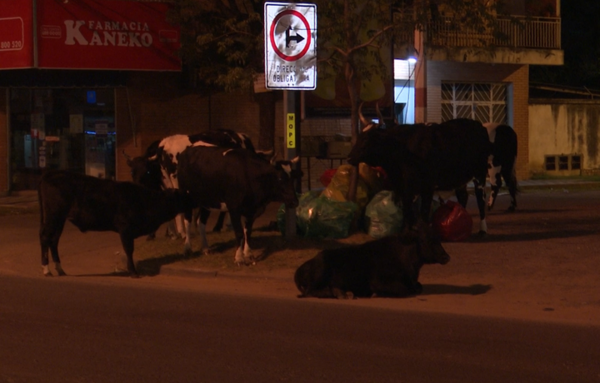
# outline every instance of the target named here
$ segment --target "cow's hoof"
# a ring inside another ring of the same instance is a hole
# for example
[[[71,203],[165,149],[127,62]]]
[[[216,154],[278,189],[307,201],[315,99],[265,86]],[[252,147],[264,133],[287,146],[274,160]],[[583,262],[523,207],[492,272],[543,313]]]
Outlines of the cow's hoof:
[[[516,208],[515,206],[511,206],[505,211],[510,212],[515,212]]]
[[[46,277],[53,277],[53,274],[50,272],[45,272],[42,274]]]
[[[485,238],[487,236],[487,232],[482,230],[480,230],[477,235],[479,239],[480,238]]]

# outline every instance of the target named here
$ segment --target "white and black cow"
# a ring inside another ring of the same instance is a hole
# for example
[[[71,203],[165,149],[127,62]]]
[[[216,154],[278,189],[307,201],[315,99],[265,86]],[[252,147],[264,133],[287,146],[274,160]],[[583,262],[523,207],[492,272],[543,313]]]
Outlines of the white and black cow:
[[[492,142],[492,157],[490,158],[489,175],[491,186],[491,193],[488,202],[488,209],[492,209],[494,205],[500,189],[502,185],[502,178],[506,184],[511,199],[508,211],[514,211],[517,205],[516,196],[518,192],[518,185],[516,175],[516,163],[518,142],[516,133],[513,128],[507,125],[494,123],[485,123],[484,125],[488,131],[490,141]]]
[[[464,207],[468,201],[467,183],[473,180],[480,216],[480,234],[487,233],[485,198],[485,186],[488,170],[488,159],[492,151],[486,128],[479,122],[468,119],[457,119],[438,124],[395,125],[387,127],[382,124],[375,124],[368,121],[361,116],[361,121],[366,125],[349,154],[348,162],[356,167],[361,161],[371,166],[379,166],[384,169],[392,186],[397,203],[401,201],[405,228],[417,222],[414,212],[413,202],[417,196],[421,197],[420,217],[428,222],[433,195],[436,190],[455,190],[458,201]]]
[[[235,262],[240,265],[254,262],[249,243],[254,220],[263,213],[269,202],[284,202],[288,208],[297,208],[298,200],[294,187],[294,180],[302,175],[292,168],[298,160],[279,162],[273,165],[257,154],[247,150],[200,146],[190,146],[179,155],[177,172],[179,189],[189,194],[197,206],[207,209],[218,208],[224,204],[229,212],[238,247],[235,256]],[[186,254],[192,253],[189,238],[189,222],[191,218],[191,212],[185,212],[187,232],[185,248]],[[207,251],[209,246],[203,237],[202,250]],[[244,227],[242,223],[242,216],[246,222]]]
[[[191,135],[178,134],[166,137],[160,141],[152,143],[143,156],[133,158],[127,157],[127,162],[131,169],[132,178],[133,182],[142,184],[151,188],[178,189],[177,170],[177,156],[186,148],[193,145],[212,146],[227,148],[243,148],[254,152],[255,149],[249,137],[245,134],[226,129],[211,130]],[[183,217],[179,216],[176,220],[176,230],[170,230],[174,233],[178,233],[183,238],[186,234]],[[225,212],[221,213],[213,231],[220,231],[223,225]],[[205,223],[209,213],[203,212],[204,222],[199,224],[200,235],[205,238]],[[271,152],[261,152],[266,157],[270,156]]]
[[[324,250],[298,268],[294,276],[295,284],[301,293],[300,297],[341,298],[378,296],[383,297],[402,297],[422,293],[422,287],[418,280],[420,269],[425,264],[445,264],[451,259],[442,246],[438,238],[434,237],[431,227],[422,221],[418,221],[417,230],[409,230],[400,235],[393,235],[362,244]]]
[[[134,238],[154,232],[163,223],[172,219],[179,213],[190,210],[191,202],[189,197],[176,190],[157,191],[129,182],[119,182],[58,170],[44,172],[38,187],[38,192],[40,211],[40,237],[42,266],[44,274],[48,276],[52,275],[48,267],[48,251],[50,250],[58,275],[66,274],[61,266],[58,251],[58,245],[66,220],[70,221],[83,232],[90,231],[113,231],[118,233],[127,258],[127,267],[131,276],[138,276],[133,262]]]

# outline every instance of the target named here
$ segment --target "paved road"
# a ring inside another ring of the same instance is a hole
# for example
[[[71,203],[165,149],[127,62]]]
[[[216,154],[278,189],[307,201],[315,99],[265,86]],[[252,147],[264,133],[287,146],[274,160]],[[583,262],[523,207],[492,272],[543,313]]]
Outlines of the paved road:
[[[109,382],[279,382],[500,382],[600,382],[600,328],[384,309],[329,301],[233,294],[188,287],[151,279],[71,277],[57,278],[2,276],[0,280],[0,382],[22,383]]]

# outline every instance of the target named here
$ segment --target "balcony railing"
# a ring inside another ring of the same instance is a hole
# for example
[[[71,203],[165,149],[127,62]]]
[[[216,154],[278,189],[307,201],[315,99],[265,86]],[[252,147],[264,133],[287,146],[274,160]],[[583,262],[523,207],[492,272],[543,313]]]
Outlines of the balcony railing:
[[[498,16],[493,26],[483,31],[457,24],[455,20],[449,17],[441,17],[434,21],[429,22],[427,26],[427,44],[431,46],[458,47],[484,47],[488,46],[537,49],[561,49],[561,19],[556,17]],[[406,37],[408,42],[412,42],[413,38],[407,30]]]

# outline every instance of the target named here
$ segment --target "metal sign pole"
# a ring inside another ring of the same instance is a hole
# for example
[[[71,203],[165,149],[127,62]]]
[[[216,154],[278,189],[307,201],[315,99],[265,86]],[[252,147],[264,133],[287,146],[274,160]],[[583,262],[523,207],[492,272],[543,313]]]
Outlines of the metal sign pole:
[[[283,104],[284,114],[284,125],[285,159],[290,160],[301,154],[299,145],[301,136],[300,127],[300,112],[298,107],[299,96],[298,91],[284,90],[284,100]],[[296,237],[296,208],[290,209],[286,207],[285,214],[285,239],[292,239]],[[301,180],[298,180],[295,188],[297,192],[301,192]],[[301,165],[299,160],[297,167]]]
[[[301,155],[300,141],[301,135],[300,129],[301,97],[300,90],[316,90],[316,36],[317,9],[315,4],[302,3],[266,2],[264,6],[265,64],[265,89],[284,89],[284,159],[291,160]],[[286,209],[286,226],[285,235],[286,239],[294,238],[296,234],[296,209]],[[301,193],[301,180],[296,180],[295,191]],[[297,170],[301,170],[301,161],[297,161]]]

